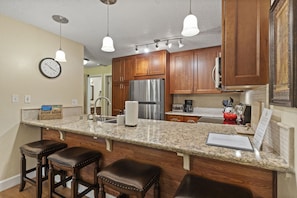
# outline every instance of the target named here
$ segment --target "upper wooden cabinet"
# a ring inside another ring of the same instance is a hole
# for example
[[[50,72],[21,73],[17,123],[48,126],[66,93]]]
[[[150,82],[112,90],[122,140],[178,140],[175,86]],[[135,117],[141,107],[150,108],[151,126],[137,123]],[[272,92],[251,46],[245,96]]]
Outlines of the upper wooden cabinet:
[[[268,35],[269,12],[270,4],[270,0],[223,0],[222,3],[222,56],[222,83],[224,88],[235,86],[260,85],[267,84],[268,82]]]
[[[123,82],[131,80],[135,79],[134,78],[135,59],[134,55],[130,57],[118,58],[114,58],[112,61],[112,78],[113,82]]]
[[[215,59],[219,54],[221,50],[219,46],[215,47],[205,48],[202,49],[186,51],[174,53],[170,55],[170,94],[182,94],[205,93],[220,93],[220,90],[216,90],[212,75],[213,69],[215,65]]]
[[[193,92],[193,83],[194,77],[193,73],[194,69],[194,63],[193,65],[194,60],[194,56],[193,51],[186,51],[182,52],[179,52],[170,54],[170,93],[173,94],[189,94]]]
[[[166,71],[166,57],[168,52],[166,50],[162,50],[162,51],[151,52],[146,54],[143,54],[135,56],[135,76],[139,76],[158,75],[164,75]]]
[[[215,58],[220,55],[221,49],[221,48],[222,47],[219,46],[215,47],[206,48],[195,50],[194,55],[194,66],[195,64],[194,71],[194,93],[220,93],[221,91],[215,88],[215,84],[213,79],[215,63]]]

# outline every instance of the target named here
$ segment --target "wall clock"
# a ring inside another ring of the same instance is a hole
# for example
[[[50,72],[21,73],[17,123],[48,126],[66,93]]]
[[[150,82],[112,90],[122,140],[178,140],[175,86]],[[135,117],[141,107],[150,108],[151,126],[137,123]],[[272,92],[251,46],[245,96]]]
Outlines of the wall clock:
[[[60,63],[55,60],[52,58],[43,58],[39,63],[39,69],[40,71],[45,77],[50,78],[56,78],[60,75],[62,70],[61,67]]]

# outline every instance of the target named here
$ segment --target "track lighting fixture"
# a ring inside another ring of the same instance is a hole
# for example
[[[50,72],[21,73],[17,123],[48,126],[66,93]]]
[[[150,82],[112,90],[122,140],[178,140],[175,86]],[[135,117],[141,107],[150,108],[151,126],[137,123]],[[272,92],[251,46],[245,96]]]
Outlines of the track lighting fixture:
[[[184,45],[182,42],[181,38],[178,42],[179,49],[180,47],[181,49]]]
[[[154,41],[150,43],[139,44],[135,45],[135,52],[138,53],[139,53],[139,49],[144,45],[143,52],[148,53],[150,51],[149,47],[150,45],[154,45],[156,50],[159,50],[160,48],[164,48],[164,47],[169,49],[173,46],[172,41],[178,41],[178,46],[180,47],[185,46],[182,43],[182,38],[180,37],[174,37],[174,38],[156,39],[152,40]]]
[[[168,41],[170,40],[167,40],[166,45],[169,49],[172,47],[172,43],[170,42]]]
[[[149,52],[149,49],[147,44],[145,48],[144,47],[144,52],[147,53]]]

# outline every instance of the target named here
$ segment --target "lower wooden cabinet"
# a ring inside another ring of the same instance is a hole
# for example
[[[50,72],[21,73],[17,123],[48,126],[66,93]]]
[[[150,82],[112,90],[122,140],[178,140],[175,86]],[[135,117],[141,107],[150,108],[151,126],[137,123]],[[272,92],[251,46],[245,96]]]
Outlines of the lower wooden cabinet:
[[[197,123],[200,117],[198,116],[191,116],[175,115],[166,115],[166,119],[167,121],[182,122],[193,123]]]

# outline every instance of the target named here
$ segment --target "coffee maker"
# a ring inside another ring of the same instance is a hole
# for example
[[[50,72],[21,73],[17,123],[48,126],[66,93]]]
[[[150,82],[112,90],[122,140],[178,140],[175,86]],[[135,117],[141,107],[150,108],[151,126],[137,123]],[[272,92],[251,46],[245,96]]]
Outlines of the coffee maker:
[[[185,100],[184,109],[185,112],[193,112],[193,109],[192,100]]]

